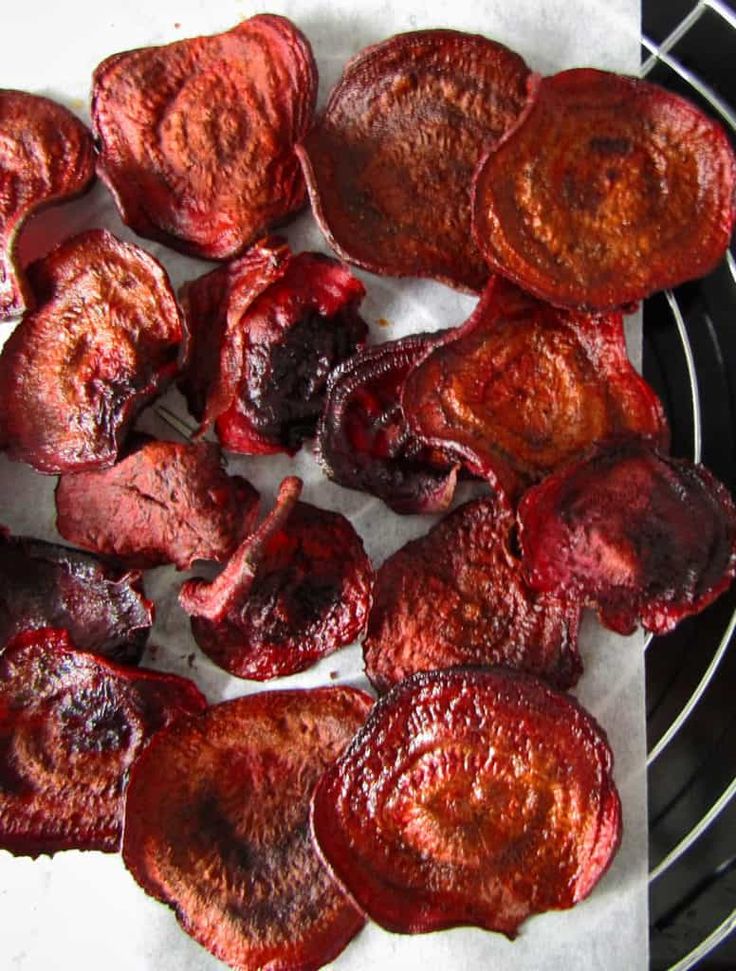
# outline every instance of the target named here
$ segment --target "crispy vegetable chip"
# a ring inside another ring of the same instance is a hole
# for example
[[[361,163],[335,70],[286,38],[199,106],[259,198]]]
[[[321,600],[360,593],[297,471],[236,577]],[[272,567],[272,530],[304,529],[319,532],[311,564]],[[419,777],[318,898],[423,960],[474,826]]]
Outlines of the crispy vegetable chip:
[[[474,169],[486,149],[510,128],[526,103],[527,68],[520,56],[485,37],[449,30],[428,30],[398,35],[361,52],[347,65],[319,122],[297,148],[304,167],[315,216],[333,248],[344,258],[374,272],[397,276],[431,277],[468,291],[481,291],[489,273],[471,235],[470,191]]]
[[[277,691],[251,695],[210,708],[202,717],[184,719],[158,735],[133,768],[127,797],[123,857],[134,877],[148,893],[172,907],[185,931],[229,966],[245,971],[260,969],[317,969],[335,958],[364,924],[364,918],[334,882],[313,847],[308,824],[310,795],[323,769],[339,755],[366,717],[372,699],[348,686],[297,691]]]
[[[519,507],[523,561],[529,582],[535,589],[570,594],[598,610],[601,622],[624,635],[633,631],[638,622],[658,635],[673,629],[682,618],[702,611],[728,587],[736,572],[736,508],[726,488],[703,466],[668,457],[637,442],[622,442],[600,450],[542,482],[525,495]]]
[[[122,242],[104,230],[90,230],[62,243],[44,259],[30,266],[28,273],[39,306],[24,317],[7,342],[0,357],[0,430],[11,458],[27,462],[40,472],[52,473],[112,466],[131,421],[177,372],[179,345],[184,336],[180,314],[166,275],[159,263],[138,247]]]
[[[702,276],[714,269],[726,251],[736,216],[736,160],[724,130],[687,101],[646,81],[590,69],[577,69],[530,81],[530,101],[517,126],[489,152],[478,171],[474,185],[473,224],[475,239],[491,266],[534,294],[557,305],[604,310],[631,304],[654,292]]]
[[[34,212],[47,205],[64,201],[84,192],[93,181],[95,166],[91,133],[68,109],[46,98],[16,90],[0,90],[0,320],[19,314],[33,305],[33,297],[18,261],[17,243],[24,223]]]
[[[258,509],[258,493],[244,478],[228,476],[224,471],[219,447],[213,443],[182,444],[165,441],[142,440],[113,468],[61,476],[56,490],[57,528],[63,537],[80,546],[113,556],[128,566],[144,569],[173,562],[180,569],[188,569],[195,559],[225,560],[234,550],[240,541],[254,527]]]
[[[155,732],[187,712],[204,711],[206,700],[192,682],[177,676],[122,667],[75,648],[66,631],[45,628],[20,634],[0,654],[0,846],[14,854],[32,856],[69,849],[117,851],[121,839],[124,791],[131,764]]]
[[[363,649],[367,675],[380,692],[410,675],[422,671],[468,665],[499,665],[534,673],[559,689],[573,686],[583,671],[577,648],[580,606],[550,594],[536,595],[523,580],[521,563],[510,549],[515,517],[503,503],[486,497],[467,503],[450,513],[426,535],[405,545],[385,561],[378,571]]]
[[[192,631],[198,644],[214,663],[235,675],[260,681],[302,671],[320,658],[352,642],[364,628],[371,602],[373,572],[359,536],[345,516],[297,501],[301,490],[301,480],[291,476],[282,482],[275,508],[232,556],[222,573],[210,583],[194,579],[183,584],[179,598],[182,606],[192,617]]]
[[[572,698],[557,692],[533,678],[510,671],[473,669],[418,674],[400,684],[380,700],[343,757],[325,772],[313,793],[312,830],[329,867],[368,916],[386,929],[401,933],[420,933],[468,924],[514,936],[520,924],[531,914],[571,907],[589,894],[610,863],[620,843],[621,807],[612,776],[612,754],[602,729]]]
[[[406,377],[401,401],[409,425],[418,436],[463,454],[471,471],[489,478],[513,494],[521,483],[537,480],[586,450],[592,443],[628,432],[666,446],[669,434],[662,406],[654,392],[634,370],[627,357],[621,315],[592,316],[556,309],[532,298],[498,276],[492,279],[468,322],[448,332],[444,340]]]
[[[159,240],[189,255],[212,259],[228,259],[304,205],[307,192],[293,145],[307,132],[313,115],[317,86],[317,70],[308,40],[288,19],[268,14],[251,17],[225,33],[116,54],[99,65],[94,74],[92,111],[94,131],[102,146],[98,171],[113,192],[124,221],[140,235]]]

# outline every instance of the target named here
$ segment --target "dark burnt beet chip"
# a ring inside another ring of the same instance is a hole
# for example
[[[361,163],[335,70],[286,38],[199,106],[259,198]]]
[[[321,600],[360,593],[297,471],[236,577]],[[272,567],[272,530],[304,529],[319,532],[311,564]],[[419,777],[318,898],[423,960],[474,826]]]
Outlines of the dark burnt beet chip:
[[[16,90],[0,90],[0,244],[0,320],[19,314],[33,305],[33,296],[18,260],[18,242],[25,220],[42,207],[70,199],[86,190],[94,179],[95,165],[91,133],[68,109],[46,98]]]
[[[371,698],[348,686],[297,691],[276,691],[251,695],[211,707],[202,717],[186,718],[157,736],[133,768],[127,796],[123,856],[128,869],[148,893],[173,908],[184,931],[231,967],[249,971],[264,968],[315,971],[335,958],[364,924],[363,916],[332,879],[311,842],[308,822],[310,793],[323,770],[342,752],[370,710]]]
[[[396,276],[431,277],[466,290],[479,291],[489,273],[471,235],[471,188],[473,172],[485,150],[509,129],[525,106],[528,69],[519,55],[485,37],[449,30],[428,30],[398,35],[365,50],[350,61],[332,93],[322,117],[297,149],[303,164],[315,215],[333,248],[346,259],[371,271]]]
[[[20,634],[0,654],[0,845],[14,854],[33,856],[69,849],[118,851],[121,836],[124,792],[130,767],[153,734],[185,713],[204,711],[207,702],[193,683],[177,676],[122,667],[75,648],[66,631],[45,628]]]
[[[500,665],[532,673],[561,689],[573,686],[583,671],[577,646],[580,612],[578,603],[548,594],[536,594],[524,581],[521,562],[510,549],[515,518],[503,503],[485,497],[467,503],[450,513],[426,535],[408,543],[387,559],[378,570],[363,649],[367,676],[380,692],[415,672],[469,665]]]
[[[736,159],[723,128],[687,101],[648,82],[591,69],[576,69],[530,82],[530,102],[518,124],[483,160],[474,183],[473,224],[475,238],[491,267],[540,297],[558,305],[603,310],[629,305],[656,291],[705,275],[717,265],[727,249],[736,215]]]
[[[181,317],[164,268],[148,254],[102,230],[90,230],[66,241],[27,270],[38,307],[26,314],[7,342],[0,357],[0,429],[11,458],[27,462],[40,472],[52,473],[84,470],[112,465],[133,418],[177,373],[180,342],[184,335]]]
[[[533,588],[569,594],[596,608],[604,625],[622,633],[631,633],[638,622],[655,634],[667,633],[683,618],[702,611],[728,587],[736,573],[736,509],[728,491],[707,469],[683,459],[673,459],[638,442],[623,442],[603,448],[545,480],[526,494],[519,507],[520,535],[526,574]]]
[[[298,672],[341,647],[349,644],[363,631],[371,603],[373,572],[359,536],[344,516],[298,501],[302,482],[293,476],[282,481],[275,507],[255,532],[240,545],[219,576],[210,583],[197,579],[184,583],[179,598],[183,609],[192,616],[192,631],[199,646],[219,666],[237,676],[261,681]]]
[[[462,326],[446,332],[445,338],[406,376],[401,401],[409,425],[420,437],[463,454],[471,471],[484,476],[513,494],[521,484],[539,479],[586,450],[592,443],[626,433],[642,436],[665,446],[668,441],[668,429],[662,405],[650,386],[635,372],[627,357],[621,314],[591,315],[557,309],[526,294],[500,277],[493,277],[471,317]]]
[[[209,259],[228,259],[304,205],[307,191],[293,145],[304,136],[312,121],[317,87],[317,70],[308,40],[287,18],[267,14],[255,16],[220,34],[116,54],[101,63],[94,73],[92,111],[94,130],[100,144],[99,173],[112,190],[124,221],[141,235],[161,241],[185,253]]]
[[[255,524],[258,508],[258,493],[244,478],[228,476],[223,469],[220,448],[214,443],[181,444],[165,441],[143,440],[111,468],[61,476],[56,489],[57,528],[63,537],[76,545],[111,556],[131,567],[144,569],[172,562],[180,569],[188,569],[195,559],[223,560],[228,557]]]
[[[154,618],[154,604],[144,597],[140,573],[125,571],[90,554],[27,537],[13,537],[0,526],[0,646],[25,630],[47,627],[64,628],[78,647],[119,662],[136,663],[140,660]]]
[[[612,754],[602,729],[573,699],[530,677],[509,671],[472,669],[420,674],[407,679],[378,701],[366,723],[340,760],[326,770],[314,792],[312,814],[313,831],[325,861],[367,915],[387,930],[402,933],[420,933],[462,925],[474,925],[512,937],[530,914],[570,908],[589,894],[611,862],[621,839],[621,807],[612,776]]]

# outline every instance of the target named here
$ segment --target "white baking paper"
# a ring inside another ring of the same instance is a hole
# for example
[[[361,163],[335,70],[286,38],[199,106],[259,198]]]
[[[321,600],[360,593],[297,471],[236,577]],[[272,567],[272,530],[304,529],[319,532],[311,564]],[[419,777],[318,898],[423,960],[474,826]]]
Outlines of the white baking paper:
[[[226,29],[255,12],[267,11],[289,15],[311,39],[320,72],[322,102],[348,57],[363,47],[400,31],[426,27],[453,27],[483,33],[518,50],[535,70],[545,73],[582,65],[636,73],[639,61],[639,9],[637,0],[438,0],[377,0],[277,0],[269,5],[232,0],[130,0],[116,5],[78,0],[55,3],[26,0],[2,11],[0,85],[50,95],[88,119],[89,78],[95,65],[112,52]],[[589,899],[571,911],[535,917],[524,926],[516,942],[472,928],[411,937],[392,935],[370,924],[333,965],[340,971],[364,969],[416,969],[520,971],[633,971],[647,967],[646,803],[643,647],[640,635],[625,640],[604,632],[592,618],[585,619],[582,648],[586,669],[576,693],[607,730],[616,758],[616,778],[624,806],[624,840],[614,864]],[[169,909],[145,896],[114,855],[68,852],[30,862],[0,851],[0,967],[23,971],[69,968],[82,971],[203,971],[223,967],[179,929]],[[153,643],[144,663],[195,678],[211,702],[273,687],[344,683],[366,685],[357,645],[324,659],[308,672],[266,686],[231,678],[216,668],[197,649],[175,597],[182,575],[167,567],[147,573],[146,590],[159,604]],[[381,502],[325,481],[306,448],[294,460],[230,457],[229,468],[252,479],[268,505],[283,474],[296,473],[305,480],[304,498],[350,516],[376,565],[407,540],[426,531],[431,519],[395,516]],[[382,278],[359,272],[369,291],[363,308],[375,342],[454,325],[466,319],[475,301],[438,284]],[[38,217],[27,233],[23,251],[28,258],[42,254],[67,234],[102,225],[150,250],[167,266],[175,285],[200,274],[206,265],[134,236],[120,222],[107,191],[99,184],[89,197]],[[0,520],[16,531],[54,540],[53,480],[0,457]],[[305,214],[284,231],[295,248],[327,249],[311,215]],[[170,426],[149,410],[142,424],[164,437],[176,437]],[[169,408],[185,417],[182,399],[172,390],[165,399]],[[638,348],[639,322],[628,322],[632,349]]]

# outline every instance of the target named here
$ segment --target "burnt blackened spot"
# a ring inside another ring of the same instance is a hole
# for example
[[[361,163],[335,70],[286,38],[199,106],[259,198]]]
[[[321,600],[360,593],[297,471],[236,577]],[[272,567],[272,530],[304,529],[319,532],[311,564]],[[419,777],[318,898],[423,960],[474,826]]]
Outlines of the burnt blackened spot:
[[[70,753],[98,753],[125,749],[130,745],[131,729],[125,714],[121,709],[116,699],[106,694],[93,691],[83,691],[68,698],[59,711],[59,717],[62,727],[62,733]]]
[[[589,147],[592,152],[607,157],[628,156],[633,150],[632,141],[626,138],[596,137],[589,140]]]
[[[320,624],[333,606],[339,602],[342,590],[341,582],[329,577],[320,577],[301,570],[290,569],[272,573],[257,581],[243,610],[243,620],[264,639],[274,643],[287,643],[293,641],[295,631],[305,631]]]

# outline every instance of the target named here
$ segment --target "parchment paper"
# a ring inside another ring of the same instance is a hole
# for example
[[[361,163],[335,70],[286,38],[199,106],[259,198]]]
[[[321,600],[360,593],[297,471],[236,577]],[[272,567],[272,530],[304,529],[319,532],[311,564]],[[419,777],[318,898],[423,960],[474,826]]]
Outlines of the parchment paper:
[[[635,73],[639,62],[639,9],[637,0],[425,0],[370,3],[366,0],[279,0],[265,4],[228,0],[154,0],[109,4],[79,0],[56,3],[27,0],[3,11],[0,85],[51,95],[88,119],[89,80],[95,64],[113,52],[226,29],[255,12],[267,11],[289,15],[311,39],[320,71],[322,103],[348,57],[366,45],[403,30],[444,26],[481,32],[518,50],[533,68],[545,74],[573,66],[593,66]],[[616,778],[624,806],[625,839],[613,866],[589,899],[571,911],[532,918],[513,944],[501,936],[469,928],[412,937],[391,935],[370,924],[333,965],[340,970],[436,968],[451,971],[485,968],[539,971],[543,969],[633,971],[647,966],[645,735],[642,637],[624,639],[605,633],[590,616],[584,624],[582,649],[586,670],[575,693],[606,728],[616,756]],[[79,971],[203,971],[223,966],[180,931],[171,910],[143,895],[116,855],[69,852],[31,862],[0,853],[0,967],[31,971],[73,967]],[[194,677],[212,702],[265,688],[332,683],[365,684],[359,647],[354,646],[325,659],[306,673],[263,686],[229,677],[203,657],[190,635],[188,621],[175,600],[183,575],[164,567],[147,573],[146,590],[158,603],[156,628],[144,664]],[[261,491],[267,507],[283,474],[303,476],[305,499],[349,515],[376,565],[410,538],[425,533],[433,519],[395,516],[379,501],[329,483],[319,473],[307,448],[293,460],[229,457],[229,470],[248,476]],[[382,278],[359,272],[369,290],[363,309],[375,342],[458,324],[467,317],[475,301],[438,284]],[[135,236],[122,226],[106,190],[98,185],[89,197],[41,216],[28,231],[24,247],[27,258],[42,254],[66,235],[93,226],[104,226],[152,251],[167,266],[175,286],[201,273],[207,266]],[[53,480],[0,457],[0,520],[16,531],[54,540]],[[327,249],[310,215],[306,213],[284,232],[296,249]],[[163,437],[176,437],[171,427],[149,410],[141,424]],[[640,323],[632,317],[628,330],[632,352],[638,354]],[[174,412],[186,417],[182,399],[172,390],[164,401]]]

